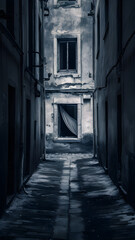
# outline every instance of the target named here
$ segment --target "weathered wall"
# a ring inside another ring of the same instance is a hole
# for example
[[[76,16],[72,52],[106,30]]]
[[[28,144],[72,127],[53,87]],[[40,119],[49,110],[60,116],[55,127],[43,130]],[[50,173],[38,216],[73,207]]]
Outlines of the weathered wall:
[[[109,174],[115,183],[126,192],[129,200],[134,207],[135,205],[135,197],[134,193],[135,183],[135,166],[134,162],[135,158],[135,126],[134,121],[135,117],[134,102],[135,101],[134,96],[135,87],[134,80],[134,65],[135,59],[134,55],[135,47],[134,25],[135,17],[134,10],[135,12],[135,2],[131,1],[129,5],[126,0],[122,2],[122,7],[121,9],[122,13],[121,18],[122,24],[120,27],[120,11],[118,11],[118,1],[109,1],[109,27],[106,35],[104,39],[105,26],[104,21],[105,21],[104,14],[104,1],[97,1],[95,20],[97,25],[96,13],[100,10],[100,49],[98,57],[96,58],[97,47],[95,44],[95,74],[96,78],[95,80],[96,88],[94,96],[95,128],[96,150],[101,163],[106,168],[107,166]],[[106,136],[106,117],[105,102],[108,101],[108,139]],[[121,60],[109,73],[110,69],[116,64],[118,57],[121,52],[124,53],[123,54]],[[126,48],[123,52],[119,49],[120,35],[119,35],[122,30],[122,36],[121,49]],[[119,96],[121,96],[121,114],[118,101]],[[119,130],[121,127],[121,146],[119,143],[120,135]],[[97,39],[96,26],[95,24],[95,36]],[[108,158],[108,164],[105,163]],[[121,151],[121,156],[119,155]],[[108,152],[106,149],[107,146]]]
[[[5,35],[0,33],[0,65],[1,63],[0,72],[0,85],[1,83],[0,90],[0,144],[1,148],[0,152],[1,156],[0,166],[1,164],[0,171],[0,213],[6,204],[7,190],[7,186],[8,164],[8,87],[9,85],[14,87],[15,89],[16,104],[15,125],[16,128],[15,133],[15,149],[16,149],[14,157],[15,161],[15,171],[14,182],[15,180],[14,189],[16,193],[18,185],[20,182],[20,180],[17,173],[19,170],[20,165],[20,161],[18,161],[19,157],[20,143],[19,145],[20,131],[20,113],[21,99],[20,90],[21,86],[21,82],[19,81],[20,77],[21,66],[20,55],[12,45],[12,43],[4,36]],[[19,18],[17,11],[18,4],[17,4],[15,9],[16,15],[16,28],[18,29],[19,27],[17,23]],[[5,9],[5,0],[0,3],[1,7],[0,8]],[[1,20],[0,24],[1,23],[5,26],[6,26],[6,22],[5,20]],[[15,35],[18,43],[18,33],[16,30]]]
[[[92,75],[92,63],[91,59],[92,55],[92,24],[91,18],[87,17],[87,12],[90,8],[90,4],[88,0],[81,2],[79,6],[75,6],[70,3],[63,7],[62,4],[54,3],[54,0],[48,2],[48,4],[50,11],[50,16],[46,20],[45,26],[46,26],[45,32],[47,39],[48,44],[46,45],[45,52],[46,57],[47,61],[47,71],[53,74],[49,83],[46,83],[46,88],[66,88],[68,89],[72,87],[77,88],[93,88],[93,84],[92,79],[89,78],[89,71]],[[55,36],[59,36],[64,35],[70,35],[75,34],[76,36],[80,34],[81,42],[80,50],[81,54],[81,72],[80,77],[71,77],[71,73],[65,75],[65,76],[55,77],[54,74],[54,54],[55,50],[54,41]],[[91,41],[88,41],[89,38]]]
[[[47,152],[57,152],[61,151],[66,152],[77,152],[92,151],[93,134],[92,107],[92,99],[90,98],[90,94],[85,94],[85,99],[83,99],[83,95],[81,94],[73,93],[75,94],[67,93],[53,93],[53,94],[48,92],[46,95],[46,140],[47,138],[46,147]],[[80,124],[81,122],[80,131],[80,135],[79,139],[66,140],[64,139],[61,140],[58,135],[58,127],[55,132],[55,122],[56,114],[54,106],[57,103],[66,103],[79,104],[80,102]],[[86,101],[86,97],[87,95],[87,99]]]
[[[82,1],[79,0],[75,2],[61,2],[61,3],[56,0],[51,0],[48,4],[50,11],[50,15],[45,21],[45,35],[47,39],[47,43],[45,50],[45,54],[47,63],[46,67],[47,71],[52,74],[50,81],[46,82],[45,86],[47,95],[46,104],[46,116],[47,126],[46,130],[47,134],[47,141],[49,141],[51,135],[53,141],[53,128],[54,122],[52,118],[54,112],[52,104],[53,100],[56,96],[64,99],[67,97],[74,100],[75,95],[77,99],[81,97],[83,104],[81,110],[82,117],[81,122],[81,140],[84,146],[88,141],[90,146],[92,142],[92,105],[90,102],[90,96],[92,92],[93,88],[92,56],[92,19],[87,15],[90,8],[90,3],[88,0]],[[64,36],[68,38],[74,37],[77,38],[77,48],[78,68],[76,73],[68,72],[62,73],[57,71],[57,38],[64,37]],[[55,147],[55,151],[59,151],[58,146],[66,146],[62,149],[69,151],[71,148],[72,143],[65,142],[57,143],[51,143],[52,151]],[[89,96],[89,100],[83,100],[83,94],[85,94],[85,89]],[[76,146],[79,146],[79,143],[76,143]],[[81,148],[75,151],[81,151]],[[91,146],[89,149],[91,150]]]
[[[44,152],[43,146],[44,144],[44,122],[40,120],[44,118],[44,110],[41,111],[41,105],[44,109],[44,97],[43,86],[40,90],[40,97],[36,97],[35,90],[35,84],[36,82],[27,71],[29,66],[29,19],[28,3],[24,1],[19,2],[15,0],[14,3],[14,15],[11,15],[11,22],[14,18],[14,34],[10,32],[7,26],[7,20],[1,18],[0,21],[0,93],[0,151],[1,158],[0,163],[0,214],[6,206],[12,199],[17,192],[22,186],[23,184],[30,176],[35,169],[40,160],[40,158]],[[15,116],[14,121],[10,127],[9,113],[10,111],[9,106],[12,108],[9,103],[9,99],[8,88],[9,86],[15,90]],[[30,135],[27,139],[27,115],[30,115]],[[7,14],[5,0],[0,1],[0,8]],[[13,183],[13,188],[12,192],[8,192],[8,185],[11,189],[11,183],[8,184],[8,177]],[[29,113],[26,113],[26,100],[29,100],[31,107],[30,105]],[[13,158],[11,167],[9,163],[10,153],[12,152]],[[11,143],[15,139],[14,148],[9,151]],[[27,174],[24,169],[25,165],[30,165]],[[12,131],[12,138],[9,143],[9,132]],[[37,14],[40,18],[40,12],[39,14],[40,5],[37,8]],[[29,149],[27,149],[28,141],[30,141]],[[10,173],[13,177],[9,177]],[[36,120],[36,127],[35,125]]]

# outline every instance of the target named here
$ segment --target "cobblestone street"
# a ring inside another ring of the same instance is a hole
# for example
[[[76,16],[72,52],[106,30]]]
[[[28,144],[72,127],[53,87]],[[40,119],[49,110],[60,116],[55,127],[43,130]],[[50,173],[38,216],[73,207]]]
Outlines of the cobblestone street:
[[[40,239],[45,240],[59,239],[67,240],[113,240],[135,240],[135,211],[124,201],[116,187],[113,184],[110,179],[99,165],[97,160],[93,159],[91,154],[48,154],[46,161],[40,163],[37,171],[35,172],[26,185],[25,191],[18,194],[13,202],[0,221],[0,240],[11,239],[21,240],[26,239],[36,240]]]

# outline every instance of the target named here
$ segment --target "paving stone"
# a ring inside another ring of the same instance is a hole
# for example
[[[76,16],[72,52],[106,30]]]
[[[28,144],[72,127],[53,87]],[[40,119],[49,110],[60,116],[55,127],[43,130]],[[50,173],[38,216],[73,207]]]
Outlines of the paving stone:
[[[54,233],[53,238],[56,239],[67,239],[68,225],[68,218],[64,217],[61,217],[57,216],[55,223]]]
[[[0,240],[63,240],[135,240],[135,212],[124,200],[117,189],[101,167],[99,165],[97,159],[93,159],[91,154],[47,154],[47,159],[39,165],[37,171],[32,176],[25,187],[27,194],[21,192],[13,201],[9,209],[8,208],[0,221]]]
[[[71,214],[70,217],[70,232],[73,233],[82,233],[84,230],[84,225],[83,218],[79,215],[81,214]]]
[[[83,234],[84,233],[80,233],[76,232],[78,233],[74,232],[76,233],[71,232],[69,235],[69,240],[85,240]]]

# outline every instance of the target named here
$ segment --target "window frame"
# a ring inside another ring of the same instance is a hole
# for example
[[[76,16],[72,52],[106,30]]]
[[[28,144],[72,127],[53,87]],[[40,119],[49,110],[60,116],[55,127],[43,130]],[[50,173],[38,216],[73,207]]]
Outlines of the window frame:
[[[8,30],[11,34],[14,38],[15,36],[15,2],[16,1],[12,0],[12,2],[8,0],[6,0],[6,13],[8,17],[6,21],[6,25]]]
[[[58,49],[57,56],[58,60],[57,69],[58,72],[72,72],[76,73],[77,71],[77,57],[78,59],[77,54],[77,39],[75,38],[72,39],[72,38],[65,39],[61,38],[63,39],[58,39]],[[75,43],[75,68],[71,69],[72,68],[69,68],[70,63],[69,62],[69,43],[71,43],[71,42]],[[66,43],[66,68],[64,69],[61,68],[61,53],[60,55],[61,49],[61,43]]]
[[[100,49],[100,42],[101,30],[100,23],[101,25],[100,18],[100,9],[99,7],[97,14],[97,51],[96,58],[97,60],[99,55]]]
[[[73,104],[69,103],[71,104],[57,104],[58,106],[58,138],[65,138],[70,139],[68,138],[72,139],[71,138],[77,139],[78,137],[78,110],[77,112],[78,108],[78,105],[74,103]],[[65,106],[74,106],[72,105],[76,106],[76,110],[77,116],[76,115],[77,119],[76,117],[77,125],[77,136],[76,137],[72,136],[70,136],[66,137],[62,136],[60,127],[61,123],[60,124],[61,120],[59,123],[60,114],[60,110],[59,107],[61,106],[65,105],[63,106],[67,105]]]
[[[105,22],[105,30],[103,38],[104,41],[106,37],[109,30],[109,0],[105,0],[104,3],[105,18],[104,20]]]
[[[81,97],[79,98],[72,99],[68,98],[69,99],[65,98],[64,99],[58,98],[54,98],[53,106],[54,118],[54,127],[53,125],[54,131],[54,141],[57,142],[79,142],[81,141],[82,133],[82,101]],[[61,104],[73,105],[73,104],[77,105],[77,120],[78,134],[76,138],[74,137],[59,137],[59,133],[58,118],[59,111],[58,108],[59,105],[63,105]]]
[[[75,78],[80,78],[81,76],[81,36],[80,34],[76,34],[70,33],[72,34],[64,35],[55,35],[54,38],[54,76],[55,78],[67,75],[69,75]],[[59,72],[59,62],[58,58],[59,48],[59,40],[65,40],[67,39],[76,39],[76,70],[72,69],[67,71],[60,70]]]

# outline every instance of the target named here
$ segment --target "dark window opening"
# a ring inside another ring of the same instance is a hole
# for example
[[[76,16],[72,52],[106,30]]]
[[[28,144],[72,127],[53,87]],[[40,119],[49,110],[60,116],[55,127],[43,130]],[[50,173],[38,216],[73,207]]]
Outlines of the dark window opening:
[[[29,174],[30,170],[30,144],[31,128],[31,103],[29,99],[27,99],[26,102],[26,137],[25,135],[26,139],[26,146],[25,153],[24,168],[24,177],[25,177]]]
[[[14,0],[6,0],[6,12],[8,17],[7,18],[7,27],[11,34],[14,36]]]
[[[65,43],[61,42],[60,43],[60,69],[62,70],[67,69],[67,43],[63,42]]]
[[[67,70],[65,71],[71,70],[76,71],[76,49],[77,43],[76,39],[72,40],[71,39],[69,40],[60,40],[58,41],[59,45],[59,70]]]
[[[8,170],[7,187],[7,194],[8,196],[13,194],[14,192],[14,188],[15,166],[15,88],[10,86],[8,88]]]
[[[32,14],[32,0],[29,0],[28,3],[29,17],[29,25],[28,23],[29,29],[29,51],[28,49],[29,57],[29,68],[32,72],[33,58],[33,30],[32,25],[33,27]]]
[[[117,39],[118,49],[118,56],[119,56],[122,50],[122,0],[118,0],[120,1],[117,1],[117,34],[118,38],[117,36],[118,41]]]
[[[106,37],[109,29],[109,0],[105,0],[105,31],[103,39],[104,41]]]
[[[69,48],[68,51],[69,56],[68,57],[68,65],[69,69],[76,69],[76,42],[69,42],[68,47]]]
[[[40,67],[39,72],[39,78],[40,82],[43,82],[43,70],[42,63],[43,65],[42,54],[42,27],[40,19],[39,20],[39,63]]]
[[[75,103],[74,105],[70,104],[62,104],[58,105],[58,136],[61,137],[69,138],[69,137],[73,138],[77,138],[78,134],[77,123],[77,106]]]
[[[107,28],[109,21],[109,0],[105,0],[105,28]]]

